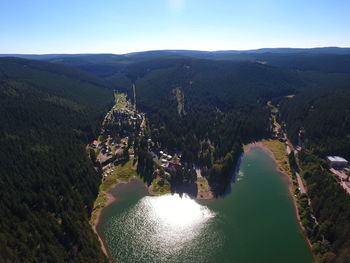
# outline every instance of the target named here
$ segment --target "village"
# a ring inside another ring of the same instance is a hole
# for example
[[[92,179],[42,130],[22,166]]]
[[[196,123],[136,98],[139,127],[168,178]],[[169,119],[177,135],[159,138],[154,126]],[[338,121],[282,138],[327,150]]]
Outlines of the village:
[[[115,104],[111,110],[106,115],[103,121],[101,131],[98,139],[93,141],[89,146],[90,149],[94,151],[95,157],[92,157],[103,171],[103,178],[112,175],[115,171],[115,167],[119,164],[121,160],[128,160],[134,158],[134,154],[133,143],[130,139],[130,135],[135,136],[136,131],[141,136],[142,125],[144,125],[144,114],[138,113],[135,108],[126,98],[126,94],[114,93]]]
[[[135,156],[135,140],[140,141],[143,137],[147,142],[148,153],[152,158],[154,164],[153,177],[152,183],[149,187],[149,192],[156,195],[170,193],[171,191],[170,179],[173,172],[184,167],[180,161],[181,157],[181,153],[175,153],[171,154],[156,143],[152,141],[149,131],[146,135],[146,114],[136,111],[136,104],[134,98],[134,104],[129,101],[126,94],[115,92],[114,94],[115,104],[112,108],[106,115],[103,121],[101,131],[98,138],[92,142],[88,147],[92,161],[94,162],[96,168],[101,169],[103,182],[107,180],[109,185],[113,181],[128,181],[133,176],[138,177],[137,172],[137,156]],[[207,180],[201,176],[200,170],[196,169],[197,180],[196,181],[198,192],[195,197],[202,198],[212,198],[212,194]],[[129,169],[122,169],[125,164]],[[185,180],[184,183],[190,183]]]

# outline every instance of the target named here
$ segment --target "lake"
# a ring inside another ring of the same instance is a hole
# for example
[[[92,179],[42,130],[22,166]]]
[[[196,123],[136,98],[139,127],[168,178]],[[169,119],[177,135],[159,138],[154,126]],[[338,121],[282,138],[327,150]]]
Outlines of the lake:
[[[288,191],[287,177],[276,170],[276,164],[270,156],[259,147],[253,147],[243,155],[230,193],[222,198],[211,200],[193,200],[186,196],[181,198],[177,195],[149,196],[142,182],[135,179],[127,184],[117,185],[112,194],[116,197],[117,201],[103,210],[100,224],[97,229],[104,240],[112,258],[119,263],[135,262],[160,263],[166,262],[241,263],[313,263],[311,254],[296,221],[293,203]]]

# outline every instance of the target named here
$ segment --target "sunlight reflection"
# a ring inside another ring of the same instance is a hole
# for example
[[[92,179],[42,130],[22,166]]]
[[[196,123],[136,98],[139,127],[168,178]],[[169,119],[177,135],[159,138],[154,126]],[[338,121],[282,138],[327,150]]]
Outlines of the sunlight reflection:
[[[205,231],[206,224],[209,219],[216,215],[205,206],[199,204],[185,195],[181,198],[178,194],[173,195],[168,195],[153,197],[148,196],[141,199],[136,208],[138,211],[142,211],[142,215],[139,216],[143,218],[144,225],[147,229],[148,234],[147,236],[148,240],[153,246],[161,248],[165,253],[174,253],[189,246],[191,242]]]
[[[152,212],[158,220],[162,223],[167,225],[172,228],[184,227],[188,227],[205,222],[208,219],[214,216],[214,213],[212,212],[205,206],[200,205],[191,199],[187,196],[183,196],[182,198],[178,195],[166,195],[161,197],[149,199],[148,205]]]
[[[178,194],[173,195],[169,195],[159,196],[146,196],[139,200],[136,205],[115,217],[111,224],[110,229],[118,233],[118,235],[112,235],[110,242],[117,246],[129,247],[129,251],[119,250],[114,250],[116,258],[121,258],[127,255],[126,253],[133,253],[135,257],[145,260],[142,262],[152,262],[154,256],[156,256],[159,262],[170,262],[169,258],[176,258],[184,256],[196,258],[200,262],[210,254],[212,250],[220,246],[222,240],[218,233],[210,231],[212,219],[217,215],[206,206],[199,204],[194,200],[185,195],[181,198]],[[201,250],[203,243],[210,244],[212,246],[203,251]]]

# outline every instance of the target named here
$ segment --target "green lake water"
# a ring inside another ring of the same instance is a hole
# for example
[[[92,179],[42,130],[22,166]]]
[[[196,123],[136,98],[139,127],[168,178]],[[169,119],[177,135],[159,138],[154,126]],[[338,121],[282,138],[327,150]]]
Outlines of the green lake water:
[[[111,256],[118,263],[134,263],[173,262],[184,263],[188,262],[205,263],[312,263],[312,256],[295,220],[293,204],[289,195],[285,176],[276,171],[276,165],[268,154],[258,147],[254,147],[242,157],[235,184],[233,182],[231,192],[223,198],[204,201],[195,201],[185,196],[181,198],[177,195],[168,195],[155,197],[149,196],[143,184],[137,180],[132,180],[129,184],[118,185],[112,192],[118,201],[103,210],[101,223],[98,227],[99,232],[105,241]]]

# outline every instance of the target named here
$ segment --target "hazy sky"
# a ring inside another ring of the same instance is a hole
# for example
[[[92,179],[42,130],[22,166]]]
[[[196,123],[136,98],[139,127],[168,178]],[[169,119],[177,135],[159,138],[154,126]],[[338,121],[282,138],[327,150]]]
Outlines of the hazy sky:
[[[0,53],[123,53],[135,51],[161,49],[192,49],[205,50],[250,49],[266,47],[291,47],[350,46],[350,0],[176,0],[0,0]]]

